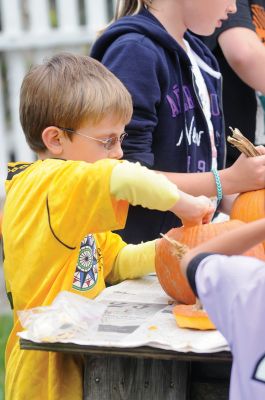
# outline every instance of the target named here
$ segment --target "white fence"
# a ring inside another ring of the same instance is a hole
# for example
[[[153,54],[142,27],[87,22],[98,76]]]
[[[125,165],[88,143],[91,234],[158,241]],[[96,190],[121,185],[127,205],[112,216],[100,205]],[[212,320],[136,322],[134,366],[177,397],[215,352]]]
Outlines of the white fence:
[[[4,196],[4,180],[6,176],[6,165],[9,160],[29,161],[33,160],[34,156],[25,141],[22,133],[18,115],[19,101],[19,92],[22,79],[31,64],[39,62],[44,58],[61,50],[88,54],[90,45],[96,36],[96,32],[106,24],[112,16],[115,0],[0,0],[0,198]]]

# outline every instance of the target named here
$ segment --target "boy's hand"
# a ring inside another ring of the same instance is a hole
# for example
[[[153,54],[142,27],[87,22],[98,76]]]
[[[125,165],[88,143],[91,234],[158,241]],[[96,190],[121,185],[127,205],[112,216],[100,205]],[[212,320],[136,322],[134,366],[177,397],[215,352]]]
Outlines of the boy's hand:
[[[180,195],[180,198],[170,210],[179,217],[182,221],[183,225],[187,226],[191,226],[201,224],[205,224],[210,222],[213,216],[215,209],[210,199],[204,196],[195,197],[183,192],[179,191]]]

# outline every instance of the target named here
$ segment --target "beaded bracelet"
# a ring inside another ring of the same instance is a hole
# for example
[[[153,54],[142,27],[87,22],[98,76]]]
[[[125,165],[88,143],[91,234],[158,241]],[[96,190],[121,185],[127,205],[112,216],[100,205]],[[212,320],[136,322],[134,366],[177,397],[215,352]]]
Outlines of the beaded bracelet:
[[[220,177],[218,171],[214,168],[212,168],[211,172],[213,173],[216,185],[217,199],[218,204],[219,204],[223,197],[223,192]]]

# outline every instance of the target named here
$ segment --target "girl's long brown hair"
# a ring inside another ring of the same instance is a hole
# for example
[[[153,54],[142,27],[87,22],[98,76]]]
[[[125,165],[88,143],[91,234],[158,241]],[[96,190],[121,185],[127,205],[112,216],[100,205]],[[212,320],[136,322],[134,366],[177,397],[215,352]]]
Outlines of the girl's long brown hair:
[[[141,7],[145,6],[146,7],[150,7],[152,1],[150,0],[117,0],[114,16],[112,20],[107,24],[107,26],[102,29],[98,31],[98,36],[99,36],[105,32],[105,31],[112,23],[125,16],[128,16],[136,14],[140,11]]]
[[[136,14],[140,11],[141,7],[148,4],[148,0],[117,0],[117,3],[115,12],[114,17],[114,21],[124,16],[129,16],[135,14]]]

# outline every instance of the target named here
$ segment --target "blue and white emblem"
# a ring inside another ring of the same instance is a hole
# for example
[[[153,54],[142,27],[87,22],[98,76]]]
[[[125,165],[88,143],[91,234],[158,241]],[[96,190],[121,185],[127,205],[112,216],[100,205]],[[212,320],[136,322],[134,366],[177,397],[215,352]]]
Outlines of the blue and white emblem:
[[[91,235],[86,236],[81,243],[78,260],[77,261],[76,269],[74,275],[73,288],[80,291],[85,291],[89,290],[94,287],[97,281],[98,277],[98,268],[97,249],[95,240],[93,235],[89,234]]]

